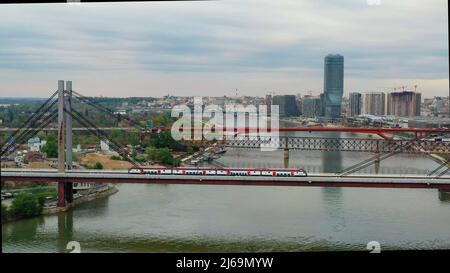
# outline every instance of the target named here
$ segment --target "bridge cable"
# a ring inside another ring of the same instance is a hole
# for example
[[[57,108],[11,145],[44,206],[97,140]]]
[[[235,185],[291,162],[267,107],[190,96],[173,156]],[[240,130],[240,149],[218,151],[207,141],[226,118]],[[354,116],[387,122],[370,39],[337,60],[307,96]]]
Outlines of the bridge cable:
[[[23,142],[28,138],[33,137],[55,119],[57,115],[57,110],[54,111],[54,112],[38,123],[36,128],[27,129],[27,130],[22,132],[22,133],[16,140],[16,141],[10,143],[6,146],[2,147],[2,150],[1,155],[4,155],[7,151],[14,152],[19,143]],[[11,150],[12,146],[13,147],[15,148]]]
[[[119,121],[121,120],[121,115],[119,114],[114,114],[114,111],[100,104],[95,102],[91,99],[82,95],[76,91],[72,91],[75,95],[74,97],[79,100],[79,101],[84,102],[92,106],[98,110],[107,114],[113,117]],[[131,118],[125,118],[126,121],[131,125],[140,130],[145,129],[144,127],[139,124],[135,123]]]
[[[378,160],[381,161],[388,158],[400,153],[404,151],[402,150],[395,150],[393,151],[388,153],[384,153],[384,155],[375,155],[375,156],[356,164],[343,170],[338,173],[341,176],[349,175],[350,174],[360,170],[369,166],[373,164]],[[412,143],[409,143],[407,146],[403,147],[397,145],[397,148],[408,148],[412,146]]]
[[[36,123],[36,127],[23,131],[20,136],[16,138],[15,142],[11,142],[7,145],[2,147],[1,156],[5,155],[9,155],[11,153],[15,151],[15,150],[21,141],[22,142],[28,138],[33,137],[49,124],[54,121],[57,116],[57,109],[56,109],[49,115],[43,120],[38,121],[38,123]]]
[[[450,162],[446,161],[444,162],[435,169],[428,174],[428,176],[432,176],[433,175],[439,171],[443,168],[447,166],[448,166],[449,163]]]
[[[72,117],[76,120],[83,126],[91,133],[97,137],[101,139],[103,138],[110,142],[111,144],[111,148],[118,153],[128,161],[134,165],[135,167],[139,167],[139,164],[129,158],[128,154],[126,154],[118,144],[111,140],[106,136],[101,133],[97,130],[92,129],[91,125],[89,125],[78,116],[74,115]],[[102,137],[98,136],[102,134]]]
[[[136,161],[129,157],[127,153],[123,151],[123,149],[119,144],[108,137],[107,134],[98,128],[91,122],[83,116],[77,111],[71,108],[72,112],[72,117],[78,121],[81,124],[86,127],[87,131],[88,130],[99,138],[99,134],[100,135],[112,144],[114,144],[110,146],[117,152],[134,166],[139,168],[139,163],[136,162]],[[65,112],[69,112],[65,109],[64,108]]]
[[[40,119],[52,108],[55,103],[56,105],[56,101],[52,101],[54,102],[43,111],[41,113],[37,113],[33,114],[33,118],[29,121],[34,125],[30,125],[24,128],[25,130],[20,133],[15,139],[11,137],[8,141],[3,144],[2,147],[3,147],[9,143],[11,144],[12,143],[25,140],[24,139],[24,135],[26,135],[28,131],[34,128],[36,127],[34,126],[39,126]],[[19,132],[19,130],[16,130],[15,133]],[[20,129],[21,129],[24,127],[22,126]]]
[[[131,163],[134,167],[139,167],[139,164],[134,161],[135,160],[130,159],[127,153],[123,151],[121,147],[114,144],[115,143],[105,137],[102,138],[106,138],[110,143],[110,147],[115,151],[127,161]],[[79,122],[81,124],[86,127],[89,132],[96,136],[100,139],[103,139],[99,136],[99,132],[96,131],[91,128],[88,127],[90,126],[86,124],[77,116],[73,116],[73,118]]]
[[[448,167],[434,178],[439,178],[446,174],[446,173],[450,172],[450,166],[446,166]]]
[[[32,121],[43,108],[56,96],[57,92],[56,90],[50,97],[50,98],[45,101],[31,116],[29,116],[27,120],[18,128],[14,131],[6,141],[6,142],[1,145],[2,147],[7,143],[11,141],[19,132],[20,131],[24,128],[30,127],[30,126],[35,123]],[[44,113],[50,109],[56,101],[54,101],[54,103],[44,111],[43,110]]]

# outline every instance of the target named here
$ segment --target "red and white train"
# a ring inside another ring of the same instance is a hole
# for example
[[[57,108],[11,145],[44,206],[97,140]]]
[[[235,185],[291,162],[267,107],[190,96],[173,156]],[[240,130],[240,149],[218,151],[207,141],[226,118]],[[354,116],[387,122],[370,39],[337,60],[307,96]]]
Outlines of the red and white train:
[[[289,177],[304,177],[308,175],[305,169],[265,169],[267,168],[259,169],[237,168],[198,168],[180,167],[176,168],[154,167],[151,168],[130,168],[128,171],[129,174],[154,175],[189,175],[212,176],[266,176]]]

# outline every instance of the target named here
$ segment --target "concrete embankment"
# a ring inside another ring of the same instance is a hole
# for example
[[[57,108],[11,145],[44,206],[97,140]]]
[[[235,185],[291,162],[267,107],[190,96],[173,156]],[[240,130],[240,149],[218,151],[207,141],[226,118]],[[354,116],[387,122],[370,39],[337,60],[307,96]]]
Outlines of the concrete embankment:
[[[44,207],[42,213],[43,215],[47,215],[54,214],[60,212],[66,211],[81,204],[97,199],[106,197],[118,192],[118,189],[114,186],[112,186],[107,189],[106,190],[92,193],[83,196],[77,197],[79,198],[74,199],[73,203],[69,204],[65,207]]]

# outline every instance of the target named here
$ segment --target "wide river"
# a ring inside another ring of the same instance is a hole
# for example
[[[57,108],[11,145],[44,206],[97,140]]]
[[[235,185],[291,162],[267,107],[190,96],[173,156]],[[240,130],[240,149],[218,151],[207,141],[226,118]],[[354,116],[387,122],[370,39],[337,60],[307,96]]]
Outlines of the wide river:
[[[450,249],[450,200],[441,197],[437,190],[405,189],[327,188],[178,185],[142,185],[120,184],[118,194],[82,205],[69,212],[19,221],[2,225],[2,252],[67,252],[66,246],[69,241],[79,241],[82,252],[214,252],[364,250],[369,241],[379,241],[382,249]],[[290,151],[290,167],[304,167],[310,172],[336,172],[373,156],[367,153],[337,152],[312,152]],[[363,173],[400,173],[423,174],[439,166],[436,162],[421,156],[402,154],[383,160],[378,167],[371,166],[359,172]],[[230,149],[219,161],[227,166],[244,167],[283,167],[283,151],[265,152],[254,150]]]

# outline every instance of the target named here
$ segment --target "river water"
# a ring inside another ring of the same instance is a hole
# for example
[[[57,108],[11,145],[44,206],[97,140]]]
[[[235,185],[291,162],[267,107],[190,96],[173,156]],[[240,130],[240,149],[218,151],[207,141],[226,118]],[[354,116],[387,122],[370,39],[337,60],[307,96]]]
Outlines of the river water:
[[[382,249],[450,249],[450,201],[440,198],[437,190],[407,189],[321,188],[221,186],[195,185],[142,185],[120,184],[118,194],[82,205],[69,212],[19,221],[2,225],[2,251],[7,252],[67,252],[66,245],[69,241],[79,241],[82,252],[215,252],[365,250],[368,241],[379,241]],[[336,172],[373,156],[369,153],[290,151],[290,167],[304,167],[310,172]],[[363,173],[405,173],[422,174],[434,169],[439,164],[425,157],[402,154],[386,159],[377,167],[371,166],[359,172]],[[262,152],[254,150],[230,149],[219,161],[225,165],[237,167],[280,167],[284,165],[282,151]]]

